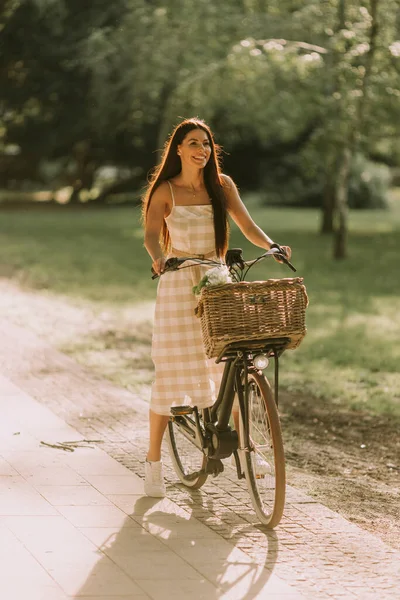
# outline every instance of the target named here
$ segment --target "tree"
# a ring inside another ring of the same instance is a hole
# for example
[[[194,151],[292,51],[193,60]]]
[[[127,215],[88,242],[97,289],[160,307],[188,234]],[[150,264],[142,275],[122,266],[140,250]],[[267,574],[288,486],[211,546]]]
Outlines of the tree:
[[[182,81],[188,80],[205,65],[225,59],[230,47],[243,33],[249,8],[242,7],[234,0],[229,0],[217,6],[213,3],[193,0],[164,2],[156,0],[152,2],[129,1],[129,9],[122,22],[121,27],[110,35],[95,31],[88,43],[88,63],[93,73],[93,96],[98,125],[102,132],[112,129],[119,135],[130,136],[134,147],[134,160],[148,170],[154,163],[154,149],[160,149],[167,133],[178,118],[179,113],[172,116],[169,107],[176,91]]]
[[[262,35],[288,33],[288,15],[277,5],[269,9],[270,2],[239,2],[230,0],[216,7],[214,3],[187,0],[183,2],[131,2],[119,29],[111,33],[95,31],[89,40],[87,57],[93,79],[93,104],[100,135],[106,135],[109,130],[115,131],[117,139],[130,137],[134,150],[124,157],[142,168],[142,178],[155,163],[154,149],[160,149],[167,134],[180,117],[198,115],[208,119],[227,146],[260,148],[257,158],[272,156],[278,147],[282,152],[297,149],[312,135],[318,111],[318,94],[313,94],[306,84],[312,70],[319,73],[311,79],[316,82],[323,72],[313,52],[325,52],[323,48],[301,41],[299,22],[290,22],[290,31],[298,42],[281,44],[279,39],[259,41]],[[313,11],[306,11],[308,22],[316,17]]]
[[[7,3],[1,14],[2,18],[0,69],[0,121],[3,125],[3,148],[12,145],[20,150],[16,160],[18,164],[30,164],[32,177],[39,177],[38,171],[42,159],[63,159],[66,167],[73,161],[75,167],[69,176],[74,189],[72,198],[76,199],[81,187],[91,187],[93,172],[102,155],[102,149],[98,141],[95,124],[91,117],[91,107],[88,100],[91,87],[91,75],[84,58],[84,51],[89,34],[93,29],[106,30],[118,26],[118,17],[126,3],[122,0],[110,4],[104,0],[95,0],[82,2],[58,0],[26,0]]]
[[[397,57],[398,12],[396,0],[373,0],[363,3],[347,0],[333,0],[329,2],[311,2],[306,5],[289,2],[269,5],[268,10],[282,19],[274,27],[285,36],[281,39],[255,39],[248,36],[232,46],[224,60],[210,64],[179,83],[169,104],[169,113],[190,112],[198,106],[209,120],[224,125],[226,139],[234,144],[240,139],[258,140],[262,150],[292,138],[294,142],[303,130],[311,131],[302,148],[306,161],[325,176],[323,217],[323,231],[335,229],[334,256],[342,259],[346,253],[348,197],[348,183],[354,157],[361,152],[367,155],[396,131],[398,136],[400,123],[397,106],[400,84]],[[207,98],[201,93],[207,81]],[[210,72],[214,79],[209,83]]]
[[[208,94],[210,120],[216,114],[235,127],[235,136],[265,139],[264,148],[272,140],[277,144],[288,135],[294,136],[309,125],[311,133],[301,151],[309,155],[308,164],[314,163],[314,169],[325,174],[323,218],[322,231],[335,231],[334,246],[334,258],[343,258],[346,253],[348,199],[348,185],[353,160],[360,152],[367,155],[396,131],[398,136],[400,123],[396,102],[400,93],[400,83],[397,57],[400,44],[395,37],[399,33],[397,3],[393,0],[372,0],[363,4],[348,0],[314,2],[296,9],[295,3],[287,2],[275,10],[283,17],[286,10],[287,23],[282,27],[283,39],[255,40],[247,37],[234,47],[232,52],[218,68],[218,83],[211,87],[211,102]],[[187,80],[176,90],[176,97],[189,98]],[[194,101],[201,104],[201,87],[205,78],[197,78],[198,97]]]
[[[90,187],[96,167],[111,162],[131,170],[130,184],[139,186],[156,160],[155,153],[174,124],[182,117],[198,115],[208,120],[224,143],[239,159],[251,157],[240,176],[265,185],[267,170],[276,172],[287,179],[287,165],[319,194],[325,189],[324,230],[335,229],[345,239],[348,177],[354,156],[361,154],[400,160],[398,109],[400,34],[397,0],[310,0],[306,3],[295,0],[226,0],[220,4],[199,0],[119,0],[111,4],[103,0],[23,0],[4,13],[3,51],[0,61],[0,116],[5,142],[21,148],[18,163],[38,166],[42,157],[57,158],[75,166],[71,178],[77,199],[82,187]]]
[[[395,38],[396,28],[392,26],[396,21],[396,2],[389,0],[370,0],[367,7],[348,0],[340,0],[337,5],[339,26],[333,37],[331,46],[333,69],[332,74],[334,91],[332,97],[336,102],[336,108],[333,102],[328,112],[331,122],[328,132],[331,140],[330,169],[334,176],[333,209],[336,215],[333,257],[340,259],[346,256],[348,198],[348,182],[353,158],[360,152],[368,154],[372,146],[387,135],[387,129],[393,127],[393,123],[397,123],[398,132],[398,110],[392,101],[394,88],[398,90],[400,86],[400,79],[393,66],[391,47]],[[325,221],[322,228],[326,230],[328,204],[325,208]],[[327,185],[331,186],[332,175],[329,175]],[[384,105],[387,110],[383,113],[379,105]]]

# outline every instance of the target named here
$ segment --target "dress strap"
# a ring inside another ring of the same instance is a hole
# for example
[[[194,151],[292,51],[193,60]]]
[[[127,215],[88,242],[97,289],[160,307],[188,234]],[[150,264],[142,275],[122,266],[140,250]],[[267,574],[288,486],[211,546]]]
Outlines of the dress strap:
[[[172,204],[174,208],[175,205],[175,201],[173,189],[172,184],[167,179],[167,182],[169,186],[171,194],[172,200]]]

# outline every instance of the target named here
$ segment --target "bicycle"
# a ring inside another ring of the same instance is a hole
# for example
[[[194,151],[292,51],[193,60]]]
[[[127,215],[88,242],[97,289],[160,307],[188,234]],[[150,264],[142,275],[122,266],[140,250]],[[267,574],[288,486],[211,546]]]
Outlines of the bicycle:
[[[288,347],[297,347],[305,333],[304,314],[308,302],[302,278],[274,280],[249,284],[243,281],[248,272],[255,264],[269,256],[274,256],[296,271],[280,247],[275,243],[269,251],[251,261],[244,261],[241,249],[229,250],[224,260],[241,294],[246,292],[246,285],[251,289],[244,302],[249,305],[244,321],[249,320],[248,313],[262,318],[262,327],[257,321],[255,334],[232,341],[218,340],[219,347],[206,347],[208,357],[216,357],[216,362],[225,364],[217,399],[212,407],[200,410],[195,406],[184,406],[172,407],[167,430],[167,439],[174,468],[179,479],[188,488],[197,489],[203,486],[210,474],[216,476],[224,470],[222,459],[234,456],[238,479],[245,478],[254,510],[260,522],[268,528],[274,528],[280,521],[284,510],[286,481],[284,451],[278,408],[279,358]],[[302,330],[295,340],[285,332],[281,335],[275,331],[268,336],[262,333],[268,302],[282,303],[281,282],[290,282],[299,299],[303,322]],[[202,321],[203,341],[207,345],[207,307],[202,306],[209,295],[212,303],[220,293],[231,293],[235,286],[230,283],[202,290],[197,310]],[[197,257],[170,258],[166,263],[163,273],[197,265],[221,266],[221,262]],[[235,397],[239,406],[239,433],[229,425]],[[263,370],[267,367],[271,356],[274,360],[274,392]],[[217,305],[216,318],[218,328],[222,319]],[[271,288],[268,294],[259,292],[269,286],[257,284],[268,284]],[[235,310],[241,302],[234,302]],[[153,279],[159,276],[153,272]]]

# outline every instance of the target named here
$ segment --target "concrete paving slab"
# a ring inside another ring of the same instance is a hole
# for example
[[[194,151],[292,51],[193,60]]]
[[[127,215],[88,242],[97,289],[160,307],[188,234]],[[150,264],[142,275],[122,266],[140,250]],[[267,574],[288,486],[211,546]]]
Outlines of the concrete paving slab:
[[[74,449],[75,456],[59,447],[41,447],[42,438],[46,436],[58,443],[68,432],[69,440],[82,441],[82,436],[43,406],[21,391],[3,376],[0,380],[0,409],[12,399],[12,412],[4,411],[1,434],[2,438],[1,464],[4,475],[0,476],[0,557],[7,573],[0,586],[8,600],[63,600],[75,598],[101,598],[174,599],[228,598],[261,597],[250,591],[256,580],[263,592],[289,594],[297,598],[302,597],[296,590],[256,563],[246,554],[195,518],[191,513],[167,498],[157,500],[143,497],[143,480],[111,458],[97,446]],[[23,431],[24,435],[13,436],[15,428]],[[8,393],[1,396],[2,385]]]

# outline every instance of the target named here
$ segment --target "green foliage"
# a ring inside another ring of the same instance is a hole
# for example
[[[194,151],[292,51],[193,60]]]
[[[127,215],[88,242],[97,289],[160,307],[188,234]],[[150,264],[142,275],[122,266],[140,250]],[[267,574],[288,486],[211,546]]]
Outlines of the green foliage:
[[[0,21],[3,25],[0,65],[0,149],[20,147],[20,155],[3,159],[3,172],[16,162],[25,175],[38,173],[40,160],[57,160],[67,173],[78,163],[80,170],[75,179],[93,181],[93,170],[105,163],[133,168],[143,182],[172,126],[183,116],[199,115],[209,121],[231,157],[239,153],[244,164],[242,181],[261,182],[264,170],[285,171],[285,164],[294,164],[292,188],[301,196],[302,186],[314,188],[333,170],[341,147],[350,140],[359,153],[397,165],[400,160],[398,105],[400,93],[400,31],[397,0],[361,3],[357,0],[311,0],[306,3],[292,0],[252,1],[225,0],[221,3],[191,0],[152,1],[130,0],[82,2],[78,0],[26,0],[18,2],[9,1],[0,10]],[[240,171],[239,162],[228,156],[226,162],[233,174]]]
[[[0,71],[0,157],[3,152],[3,181],[10,179],[38,178],[40,159],[72,159],[79,160],[82,147],[86,147],[93,159],[100,158],[95,123],[92,119],[88,95],[91,87],[90,74],[85,59],[85,49],[87,36],[93,29],[100,30],[117,26],[116,16],[124,4],[124,0],[119,0],[111,5],[103,0],[95,0],[89,3],[59,0],[25,0],[13,4],[13,10],[2,9],[1,14],[3,25],[1,36]],[[10,158],[9,147],[16,148],[15,159]]]
[[[118,133],[123,131],[132,137],[137,159],[146,169],[154,164],[154,150],[160,149],[170,129],[182,115],[199,114],[207,119],[210,111],[202,111],[203,107],[195,102],[188,114],[184,105],[186,94],[195,99],[195,81],[202,79],[202,95],[205,99],[209,93],[209,81],[201,75],[207,72],[213,77],[214,65],[226,61],[230,48],[249,32],[259,32],[261,28],[259,20],[248,6],[239,6],[235,0],[229,0],[219,4],[187,0],[183,2],[128,2],[129,11],[121,20],[121,26],[113,32],[94,32],[88,41],[87,60],[93,74],[93,86],[92,90],[98,127],[103,132],[111,128]],[[214,110],[211,98],[209,107]],[[185,84],[187,88],[181,89],[181,84]]]
[[[307,148],[298,154],[283,157],[275,169],[270,171],[266,168],[261,180],[261,201],[267,205],[309,207],[320,207],[325,185],[325,176],[322,170],[315,170],[315,164],[309,164],[310,156]],[[367,160],[362,154],[358,154],[353,157],[349,183],[349,207],[356,209],[381,209],[387,207],[391,180],[390,167]]]
[[[391,179],[390,170],[386,165],[378,164],[368,161],[361,155],[358,155],[353,158],[352,170],[349,181],[349,206],[352,208],[367,208],[374,209],[387,207],[388,203],[389,188]]]

